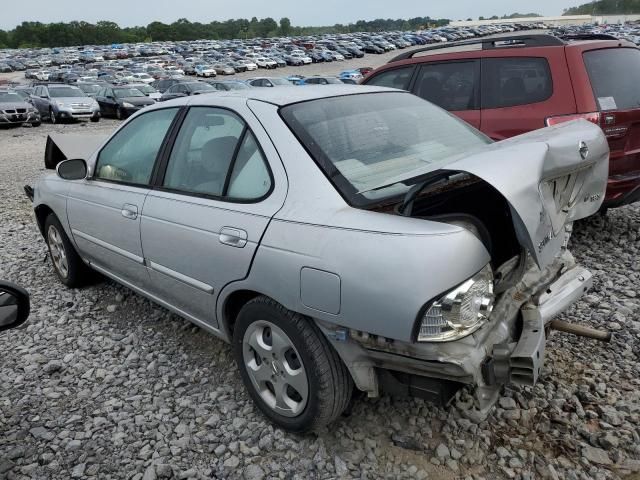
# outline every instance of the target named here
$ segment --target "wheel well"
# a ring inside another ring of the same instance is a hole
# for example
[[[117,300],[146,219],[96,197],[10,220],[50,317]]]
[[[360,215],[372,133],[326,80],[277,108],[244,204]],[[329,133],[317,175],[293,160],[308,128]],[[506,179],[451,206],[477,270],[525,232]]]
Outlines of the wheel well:
[[[37,221],[41,233],[44,237],[44,227],[46,219],[49,214],[53,213],[52,209],[46,205],[40,205],[35,208],[35,213]]]
[[[226,300],[223,309],[223,320],[226,324],[228,331],[232,335],[237,316],[244,305],[254,298],[262,295],[261,293],[249,290],[239,290],[232,293]]]

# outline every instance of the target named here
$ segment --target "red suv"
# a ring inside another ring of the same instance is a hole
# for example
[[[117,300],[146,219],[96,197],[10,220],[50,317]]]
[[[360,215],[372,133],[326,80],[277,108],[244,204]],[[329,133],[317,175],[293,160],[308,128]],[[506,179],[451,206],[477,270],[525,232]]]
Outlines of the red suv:
[[[608,185],[603,208],[617,207],[640,200],[640,50],[632,43],[602,35],[580,36],[562,39],[554,36],[541,34],[515,37],[500,37],[425,47],[406,52],[374,71],[363,80],[362,84],[394,87],[410,91],[457,115],[495,140],[500,140],[543,127],[583,117],[601,126],[608,139],[611,152]]]

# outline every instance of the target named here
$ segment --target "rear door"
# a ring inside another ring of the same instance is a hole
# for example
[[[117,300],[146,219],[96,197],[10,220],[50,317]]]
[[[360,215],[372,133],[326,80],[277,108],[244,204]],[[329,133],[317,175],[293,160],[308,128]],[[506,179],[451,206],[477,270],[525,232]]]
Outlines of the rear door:
[[[148,194],[142,214],[141,239],[153,292],[189,318],[216,327],[215,303],[218,294],[227,283],[242,279],[247,275],[257,247],[272,217],[283,204],[287,186],[282,164],[265,132],[246,106],[239,112],[223,108],[198,106],[189,108],[170,152],[168,148],[153,190]]]
[[[544,56],[528,56],[516,55],[510,52],[504,56],[492,58],[482,58],[481,63],[482,74],[481,89],[481,130],[495,140],[500,140],[545,127],[545,120],[551,116],[572,114],[576,112],[576,106],[563,48],[555,47],[545,49]]]
[[[457,60],[423,63],[419,68],[412,86],[412,93],[433,103],[461,118],[474,127],[479,129],[481,125],[480,104],[480,61],[475,59]]]

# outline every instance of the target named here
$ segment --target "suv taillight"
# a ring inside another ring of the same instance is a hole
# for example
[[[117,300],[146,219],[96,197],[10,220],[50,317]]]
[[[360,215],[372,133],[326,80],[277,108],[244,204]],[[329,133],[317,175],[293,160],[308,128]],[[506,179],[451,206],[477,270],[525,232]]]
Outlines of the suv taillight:
[[[555,125],[566,122],[579,119],[584,119],[593,123],[600,126],[600,112],[592,112],[590,113],[565,115],[548,117],[545,120],[546,126],[550,126]]]

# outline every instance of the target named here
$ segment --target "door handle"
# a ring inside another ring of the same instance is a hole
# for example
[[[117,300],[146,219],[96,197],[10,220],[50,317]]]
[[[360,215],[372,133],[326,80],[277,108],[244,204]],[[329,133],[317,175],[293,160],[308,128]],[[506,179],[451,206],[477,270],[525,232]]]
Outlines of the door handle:
[[[247,243],[247,232],[241,229],[230,227],[223,227],[220,231],[219,237],[220,243],[234,247],[239,248],[243,248]]]
[[[122,216],[128,219],[136,219],[138,215],[138,209],[136,205],[128,204],[124,204],[121,211]]]

